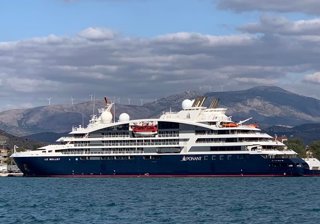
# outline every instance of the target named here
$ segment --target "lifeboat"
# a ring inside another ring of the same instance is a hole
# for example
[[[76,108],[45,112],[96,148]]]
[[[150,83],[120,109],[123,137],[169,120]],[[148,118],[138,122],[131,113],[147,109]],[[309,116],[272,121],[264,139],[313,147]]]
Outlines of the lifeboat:
[[[259,126],[259,125],[255,123],[253,124],[248,124],[249,127],[254,128],[258,128]]]
[[[236,123],[230,122],[232,123],[225,123],[221,125],[224,127],[236,127],[240,126]]]
[[[158,129],[157,125],[151,125],[146,124],[142,125],[136,125],[132,126],[132,132],[133,132],[135,136],[153,136],[157,134],[158,133]]]

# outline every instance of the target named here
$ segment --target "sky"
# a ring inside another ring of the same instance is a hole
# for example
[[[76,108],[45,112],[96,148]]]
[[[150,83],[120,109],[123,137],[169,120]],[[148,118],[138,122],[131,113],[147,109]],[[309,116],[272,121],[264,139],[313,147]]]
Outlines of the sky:
[[[240,90],[263,85],[274,85],[299,94],[320,99],[320,0],[175,0],[35,0],[29,1],[12,0],[0,2],[0,111],[11,109],[41,106],[50,104],[66,104],[77,103],[92,99],[93,94],[97,99],[107,96],[117,102],[137,104],[189,90],[207,92]]]

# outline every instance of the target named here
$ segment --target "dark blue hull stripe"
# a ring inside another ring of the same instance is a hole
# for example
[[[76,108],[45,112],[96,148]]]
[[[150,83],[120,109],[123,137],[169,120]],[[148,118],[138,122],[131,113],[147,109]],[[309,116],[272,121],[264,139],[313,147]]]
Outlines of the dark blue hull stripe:
[[[85,157],[75,156],[53,157],[18,157],[14,158],[18,166],[26,176],[59,176],[82,177],[174,177],[178,176],[183,177],[197,176],[200,177],[239,176],[293,176],[316,175],[318,173],[309,171],[308,166],[302,159],[298,158],[274,159],[266,159],[259,155],[226,155],[187,155],[189,156],[177,155],[141,156],[121,156],[111,157],[101,156]]]

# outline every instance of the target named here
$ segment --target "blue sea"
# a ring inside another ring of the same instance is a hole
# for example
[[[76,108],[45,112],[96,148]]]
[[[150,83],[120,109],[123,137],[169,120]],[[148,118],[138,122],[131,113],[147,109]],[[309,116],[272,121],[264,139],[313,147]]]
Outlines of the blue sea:
[[[108,178],[103,179],[93,178],[43,178],[5,177],[0,179],[0,223],[10,224],[15,223],[42,223],[46,224],[61,223],[261,223],[313,223],[320,223],[320,178],[314,177],[284,178],[279,177],[275,178],[270,177],[264,178],[170,178]]]

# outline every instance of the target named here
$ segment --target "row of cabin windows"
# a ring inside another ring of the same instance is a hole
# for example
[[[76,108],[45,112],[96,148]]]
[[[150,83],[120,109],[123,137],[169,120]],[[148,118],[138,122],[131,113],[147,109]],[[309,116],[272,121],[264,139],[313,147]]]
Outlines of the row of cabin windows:
[[[133,160],[137,158],[134,156],[103,156],[99,157],[95,156],[84,156],[80,157],[80,160]],[[212,155],[211,158],[211,160],[230,160],[234,159],[241,160],[248,159],[249,157],[249,155]],[[161,156],[153,155],[149,156],[143,156],[143,159],[146,160],[160,160],[161,158]],[[205,160],[207,160],[209,156],[205,156]]]
[[[116,148],[112,149],[102,149],[98,151],[94,150],[86,149],[76,149],[60,150],[56,150],[64,154],[96,154],[113,153],[119,153],[117,154],[124,153],[143,153],[143,149],[141,148]]]
[[[217,146],[215,147],[210,147],[210,151],[241,151],[241,146]]]
[[[79,158],[81,159],[79,160],[133,160],[136,158],[133,156],[108,156],[94,157],[88,156],[84,156]],[[158,160],[162,157],[158,156],[143,156],[143,159],[146,160]]]
[[[196,140],[196,143],[203,143],[220,142],[253,142],[268,141],[272,141],[268,138],[200,138]]]
[[[84,156],[79,158],[81,159],[79,160],[132,160],[136,158],[132,156],[108,156],[96,157]]]
[[[144,148],[114,148],[112,149],[100,149],[99,151],[95,150],[85,149],[76,149],[60,150],[56,150],[64,154],[118,154],[137,153],[141,153],[146,152],[142,149]],[[153,148],[151,152],[164,153],[177,153],[181,152],[181,148],[176,147],[173,147],[169,148]]]
[[[292,155],[261,155],[263,158],[268,159],[283,159],[292,158],[296,158],[299,156],[295,154],[294,155],[290,154]]]
[[[124,132],[120,132],[116,131],[117,132],[103,132],[99,134],[102,135],[104,137],[130,137],[129,131]]]
[[[265,150],[281,150],[279,151],[285,150],[285,146],[277,145],[279,146],[271,146],[265,145],[267,146],[262,146],[262,149]]]
[[[179,135],[179,131],[159,131],[158,133],[158,137],[178,137]]]
[[[92,138],[100,137],[100,136],[108,138],[111,137],[130,137],[130,135],[129,131],[124,132],[120,132],[116,131],[118,132],[109,132],[93,133],[89,136]],[[179,135],[179,131],[175,130],[176,131],[159,131],[158,134],[159,137],[178,137]]]
[[[234,159],[241,160],[248,159],[249,157],[249,155],[212,155],[211,158],[211,160],[230,160]]]
[[[135,140],[117,141],[103,141],[101,142],[105,145],[161,145],[166,145],[179,144],[179,139],[146,139],[142,140]]]
[[[178,145],[179,143],[179,139],[146,139],[142,140],[123,140],[115,141],[117,140],[107,141],[98,141],[94,142],[94,141],[89,144],[90,143],[78,142],[80,143],[74,142],[75,146],[119,146],[125,146],[144,145]]]
[[[257,131],[247,130],[195,130],[195,134],[198,135],[205,135],[222,134],[255,134],[256,132]]]

